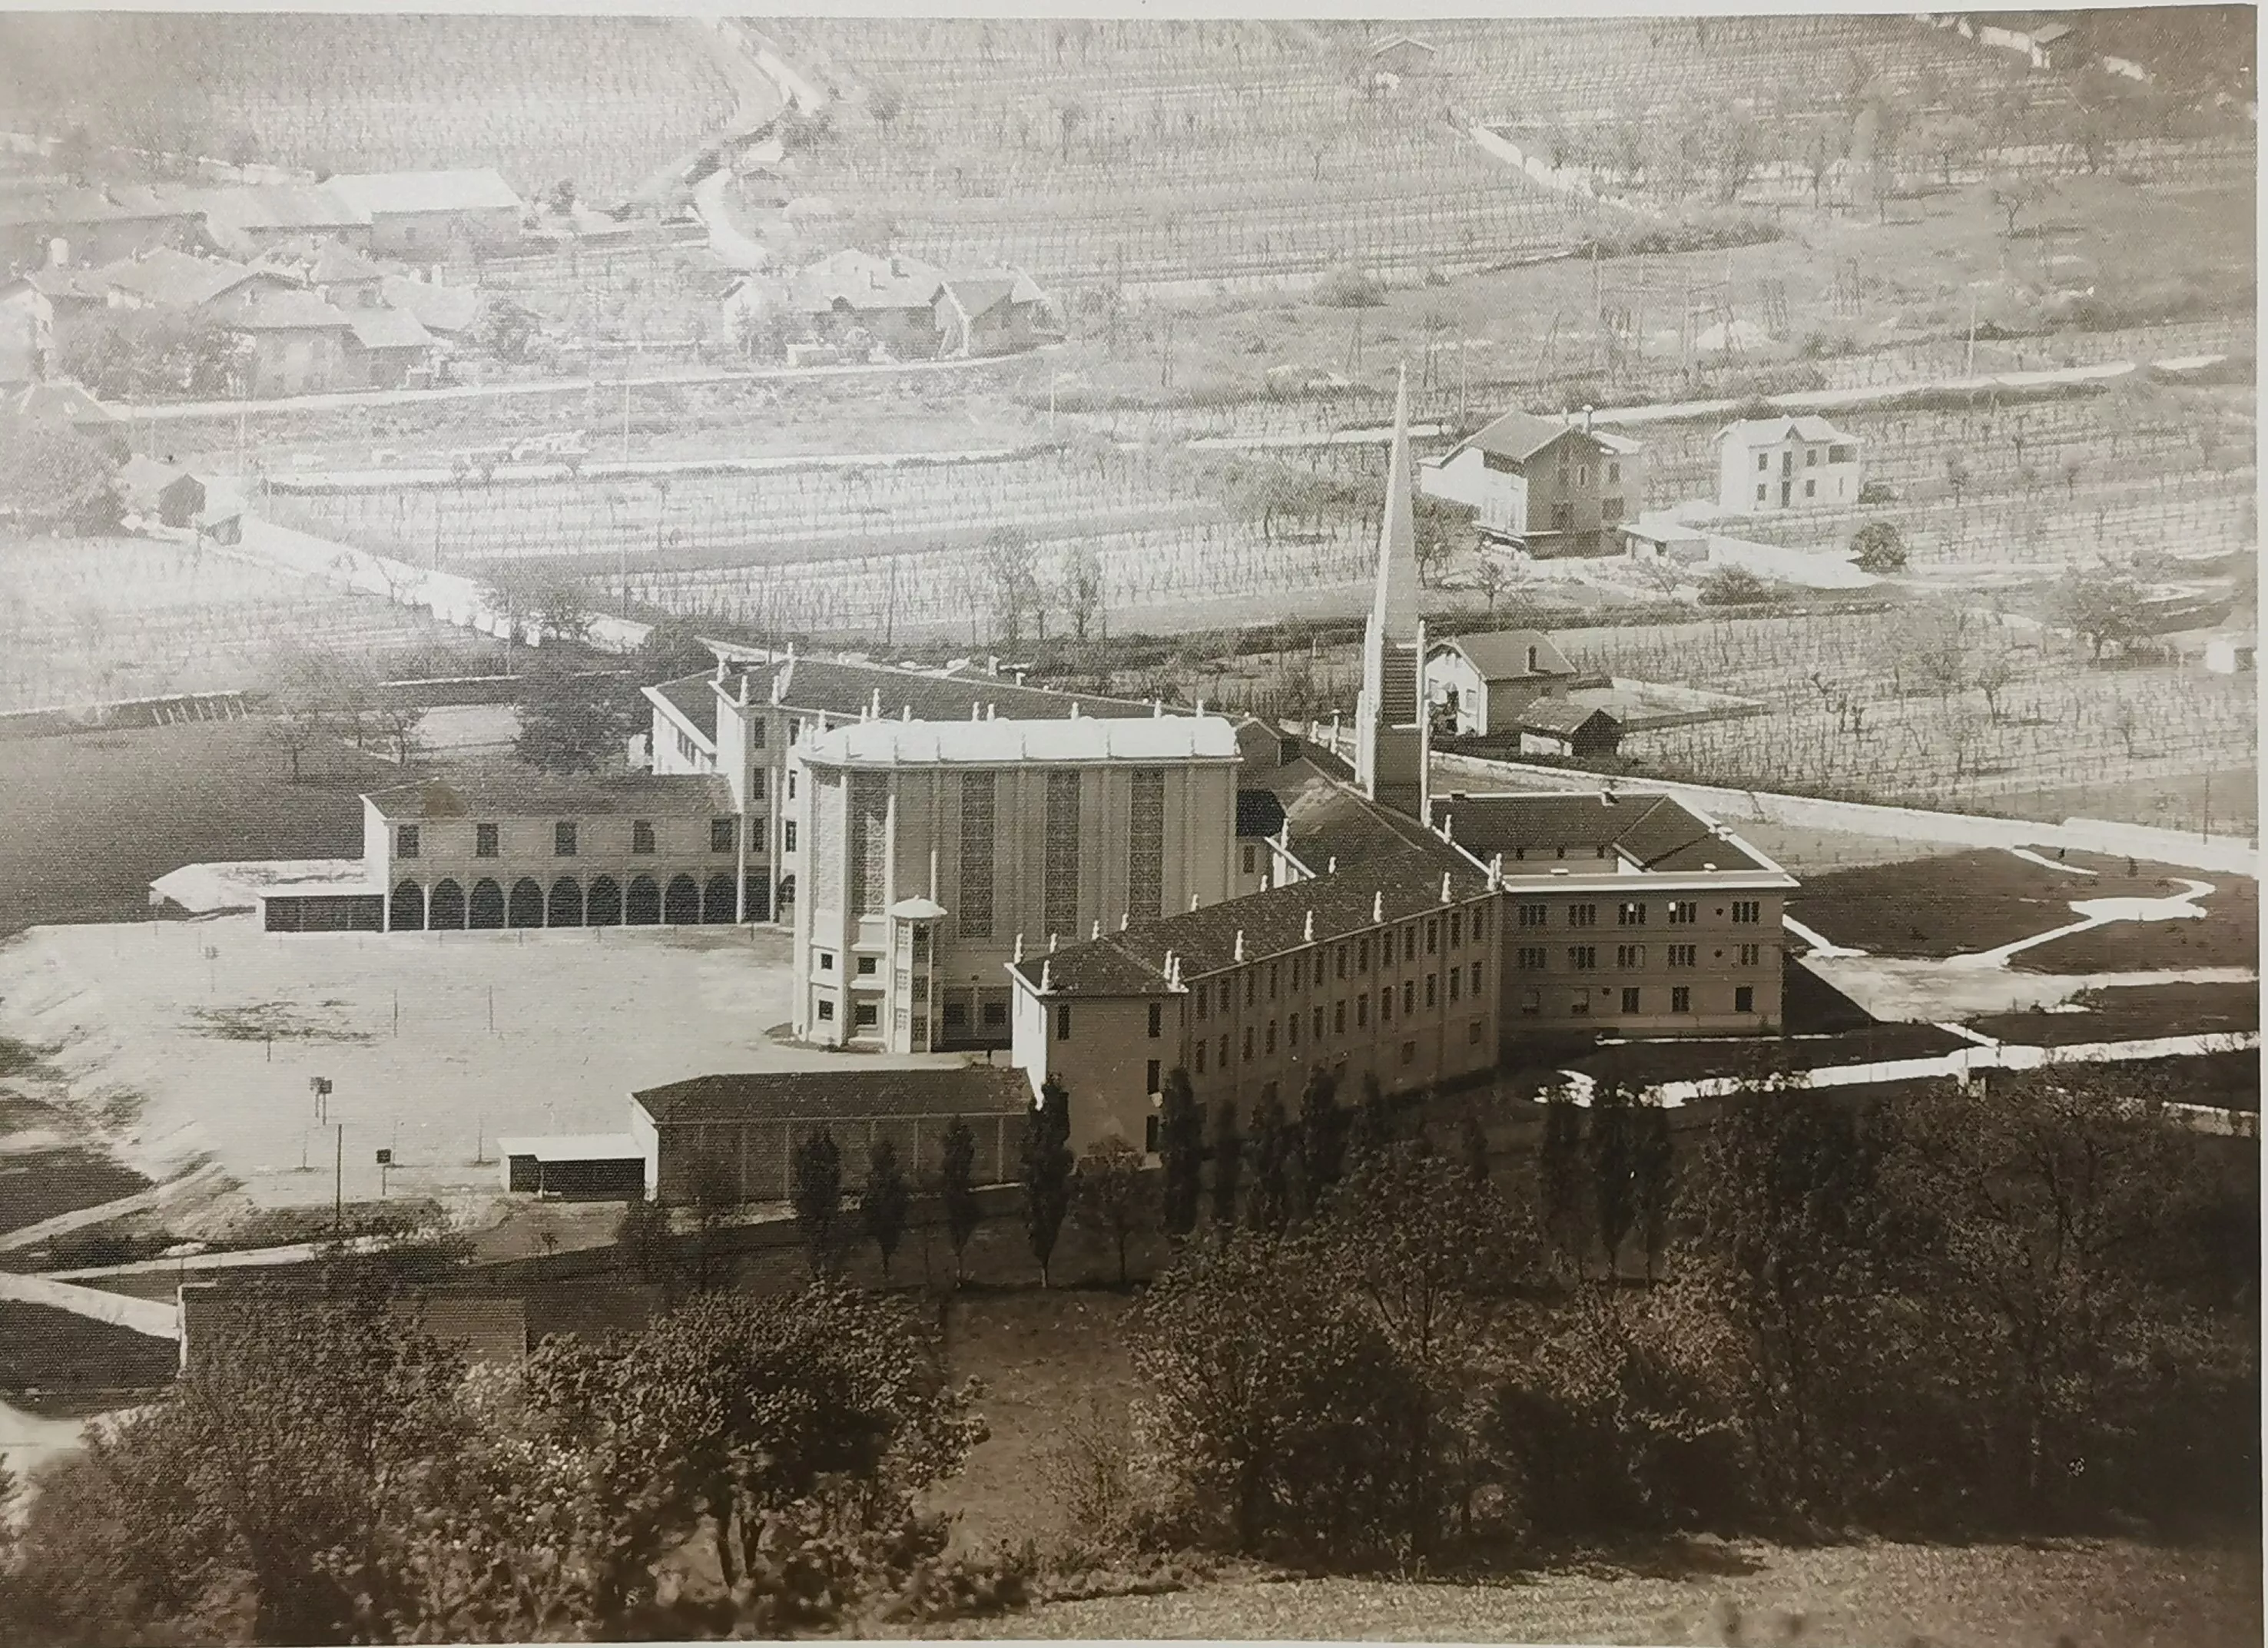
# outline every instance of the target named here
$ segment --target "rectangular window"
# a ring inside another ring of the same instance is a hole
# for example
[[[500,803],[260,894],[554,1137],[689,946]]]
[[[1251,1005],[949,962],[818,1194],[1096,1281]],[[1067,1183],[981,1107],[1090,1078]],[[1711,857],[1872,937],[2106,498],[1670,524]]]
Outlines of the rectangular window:
[[[795,820],[786,820],[784,825],[784,850],[791,853],[796,851],[798,843],[798,826]]]
[[[1623,970],[1642,970],[1646,965],[1646,956],[1645,946],[1641,945],[1622,945],[1616,946],[1616,967]]]
[[[1241,873],[1248,877],[1256,873],[1256,847],[1251,843],[1244,843],[1241,848]]]
[[[1417,982],[1413,979],[1403,981],[1402,988],[1402,1008],[1404,1017],[1410,1016],[1416,1010]]]
[[[1067,1003],[1057,1006],[1056,1012],[1055,1039],[1059,1041],[1069,1041],[1071,1032],[1071,1008]]]
[[[963,774],[960,780],[960,828],[958,931],[963,938],[988,938],[993,930],[996,776],[990,773]]]
[[[1687,986],[1674,986],[1671,990],[1671,1012],[1677,1014],[1685,1014],[1690,1012],[1690,988]]]
[[[1759,473],[1767,473],[1769,469],[1769,452],[1759,452],[1757,458],[1757,463],[1756,467]]]
[[[1761,922],[1761,901],[1748,900],[1744,901],[1734,901],[1732,905],[1732,921],[1737,924],[1752,924]]]
[[[1204,1075],[1207,1067],[1208,1041],[1201,1040],[1195,1044],[1195,1073]]]
[[[1697,906],[1694,901],[1674,901],[1668,906],[1668,921],[1670,924],[1690,924],[1697,921]]]
[[[1589,928],[1596,925],[1598,908],[1594,903],[1572,904],[1568,909],[1568,925],[1572,928]]]
[[[1195,1004],[1197,1018],[1201,1021],[1206,1019],[1209,1016],[1210,987],[1200,983],[1196,993]]]
[[[1162,1116],[1153,1114],[1145,1117],[1145,1152],[1154,1156],[1160,1152],[1161,1139]],[[1156,1085],[1153,1079],[1152,1091],[1156,1091]]]
[[[1618,926],[1642,926],[1646,924],[1647,913],[1646,907],[1642,901],[1624,901],[1618,905],[1617,915]]]
[[[1286,1019],[1286,1046],[1294,1048],[1299,1045],[1303,1015],[1294,1012]]]
[[[420,827],[416,825],[401,825],[397,828],[397,856],[402,859],[416,858],[420,856],[421,836]]]
[[[762,717],[755,717],[750,723],[748,728],[748,738],[750,747],[762,750],[766,747],[767,724]]]
[[[1485,937],[1487,924],[1486,921],[1487,912],[1484,907],[1473,910],[1472,935],[1476,943],[1481,942]]]
[[[631,850],[634,855],[652,855],[656,850],[654,828],[651,820],[633,820]],[[494,828],[483,826],[484,830]]]
[[[822,999],[817,1003],[817,1017],[820,1022],[826,1023],[833,1022],[835,1016],[835,1004],[830,1000]]]
[[[1541,903],[1521,903],[1516,907],[1516,925],[1522,927],[1543,927],[1548,923],[1548,907]]]
[[[1145,1093],[1155,1093],[1160,1091],[1160,1062],[1155,1059],[1146,1060]]]
[[[1734,992],[1734,1010],[1738,1012],[1746,1013],[1755,1012],[1755,991],[1753,986],[1736,986]]]
[[[1418,933],[1416,924],[1412,923],[1404,932],[1403,959],[1405,963],[1415,960],[1417,953]]]
[[[1601,511],[1602,522],[1611,524],[1618,522],[1624,515],[1626,505],[1625,499],[1620,496],[1611,496],[1602,501]]]
[[[1638,1014],[1640,1011],[1640,989],[1633,987],[1624,987],[1620,992],[1620,1010],[1624,1014]]]
[[[1264,1041],[1264,1052],[1271,1056],[1277,1051],[1277,1036],[1278,1026],[1276,1020],[1270,1019],[1266,1025]]]
[[[1276,999],[1278,993],[1278,988],[1280,967],[1278,964],[1271,964],[1268,971],[1268,996],[1270,1000]]]
[[[767,775],[762,768],[751,769],[749,776],[749,795],[752,799],[761,800],[767,798]]]
[[[878,1022],[878,1004],[869,1002],[854,1003],[854,1028],[874,1028]]]
[[[1476,997],[1482,990],[1483,965],[1480,961],[1475,961],[1470,967],[1471,990]]]
[[[1079,880],[1079,813],[1081,774],[1072,771],[1048,773],[1046,780],[1043,827],[1044,853],[1042,897],[1044,930],[1050,934],[1077,935]]]
[[[1256,994],[1257,975],[1256,969],[1244,974],[1244,1004],[1248,1008],[1255,1004]]]
[[[1668,946],[1668,965],[1673,968],[1691,967],[1697,965],[1697,946],[1690,944],[1674,944]]]
[[[968,1019],[967,1003],[958,1000],[948,1000],[944,1005],[944,1022],[948,1029],[965,1029]]]
[[[1591,1010],[1591,1000],[1587,991],[1577,991],[1569,1001],[1569,1012],[1572,1016],[1589,1016]]]
[[[1523,1016],[1537,1016],[1540,1012],[1540,992],[1531,989],[1522,990],[1521,997],[1521,1011]]]
[[[1429,919],[1425,924],[1425,951],[1428,955],[1438,954],[1439,924],[1438,920]]]
[[[1221,1069],[1225,1070],[1229,1067],[1231,1053],[1231,1042],[1229,1035],[1225,1034],[1219,1038],[1219,1063]]]
[[[1853,461],[1855,448],[1850,445],[1831,445],[1829,450],[1829,461],[1832,464],[1845,464]]]
[[[1007,1019],[1007,1004],[1003,1000],[984,1001],[980,1008],[984,1026],[989,1029],[998,1029],[1005,1026]]]
[[[877,967],[877,958],[871,956],[860,956],[856,958],[856,975],[861,977],[875,976]]]
[[[799,791],[799,778],[796,771],[792,768],[787,774],[787,798],[792,801],[797,798]]]
[[[1570,946],[1568,951],[1569,965],[1576,970],[1591,970],[1596,967],[1597,949],[1593,945]]]
[[[711,851],[715,852],[733,852],[736,844],[736,820],[731,817],[712,819],[711,833]]]
[[[574,822],[562,821],[555,824],[555,856],[563,857],[576,856],[578,848],[578,827]]]
[[[1248,1025],[1242,1031],[1241,1056],[1246,1062],[1251,1061],[1254,1056],[1255,1030],[1253,1026]]]
[[[1452,967],[1447,974],[1448,986],[1448,999],[1453,1004],[1461,999],[1462,985],[1462,969]],[[1429,996],[1430,992],[1430,979],[1429,975]]]
[[[1391,1022],[1394,1016],[1394,991],[1390,985],[1379,993],[1379,1018],[1381,1025]]]
[[[1757,503],[1763,503],[1766,501],[1767,494],[1767,488],[1765,484],[1760,483],[1756,488],[1755,498]]]
[[[1805,496],[1808,498],[1816,497],[1816,479],[1807,478],[1805,483]]]
[[[1311,1040],[1321,1041],[1324,1033],[1324,1008],[1319,1004],[1312,1011]]]
[[[500,855],[499,826],[494,823],[475,824],[475,857],[495,858]]]
[[[1477,1044],[1481,1042],[1484,1034],[1484,1020],[1480,1019],[1470,1020],[1468,1028],[1468,1041],[1471,1044]]]
[[[1521,946],[1515,950],[1515,967],[1521,970],[1543,970],[1547,966],[1545,947],[1542,946]]]
[[[1163,826],[1166,777],[1164,769],[1138,769],[1132,773],[1129,824],[1128,913],[1137,921],[1159,916],[1162,896]]]
[[[1762,950],[1760,945],[1753,944],[1745,944],[1738,946],[1737,955],[1738,964],[1744,967],[1753,967],[1760,965]]]
[[[1344,942],[1336,948],[1335,964],[1335,977],[1344,981],[1347,975],[1348,947]]]
[[[1609,461],[1606,467],[1606,478],[1609,484],[1618,483],[1621,479],[1621,464],[1617,461]]]
[[[1358,1028],[1366,1027],[1369,1021],[1369,998],[1367,993],[1356,997],[1356,1018]]]
[[[1406,1066],[1414,1061],[1416,1048],[1415,1041],[1405,1041],[1401,1045],[1401,1063]]]
[[[1162,1003],[1153,1002],[1148,1004],[1147,1018],[1147,1034],[1150,1039],[1159,1039],[1162,1034]]]
[[[1573,507],[1572,503],[1560,503],[1554,504],[1552,512],[1553,526],[1555,530],[1564,532],[1572,530],[1573,526]]]
[[[1346,1004],[1343,999],[1334,1003],[1332,1018],[1333,1023],[1333,1034],[1344,1034],[1346,1028]]]
[[[818,964],[821,971],[832,972],[835,967],[835,954],[828,951],[819,951],[818,955]]]
[[[1461,947],[1462,943],[1463,913],[1460,911],[1453,913],[1449,923],[1449,948],[1454,949]]]
[[[1358,941],[1357,949],[1357,963],[1356,969],[1359,974],[1366,974],[1369,969],[1369,940],[1366,938]]]

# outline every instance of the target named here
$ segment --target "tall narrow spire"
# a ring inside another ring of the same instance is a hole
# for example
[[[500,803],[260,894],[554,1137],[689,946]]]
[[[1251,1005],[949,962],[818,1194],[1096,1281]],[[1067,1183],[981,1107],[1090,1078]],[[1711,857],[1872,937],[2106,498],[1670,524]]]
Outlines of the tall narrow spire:
[[[1416,554],[1406,373],[1406,365],[1398,369],[1395,406],[1375,576],[1372,620],[1388,638],[1404,638],[1412,634],[1419,616],[1418,570]]]
[[[1420,614],[1405,365],[1398,371],[1395,416],[1374,578],[1373,606],[1365,628],[1361,698],[1358,707],[1356,780],[1366,795],[1417,817],[1424,815],[1427,749],[1423,659],[1424,626]]]

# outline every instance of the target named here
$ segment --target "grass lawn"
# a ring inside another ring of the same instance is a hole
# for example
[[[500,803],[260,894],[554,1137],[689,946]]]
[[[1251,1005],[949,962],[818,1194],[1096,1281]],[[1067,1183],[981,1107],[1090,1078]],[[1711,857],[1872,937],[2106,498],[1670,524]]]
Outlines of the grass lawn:
[[[2257,967],[2260,954],[2258,883],[2231,876],[2198,874],[2194,879],[2212,881],[2216,890],[2197,901],[2206,919],[2112,923],[2068,936],[2015,954],[2011,965],[2030,971],[2061,974],[2217,967]]]
[[[2198,1034],[2256,1031],[2260,1027],[2258,982],[2190,982],[2088,990],[2073,999],[2085,1012],[2023,1012],[1989,1015],[1969,1021],[1975,1029],[2000,1040],[2030,1045],[2052,1046]]]
[[[1859,867],[1812,877],[1788,901],[1789,914],[1828,939],[1878,955],[1933,958],[1985,951],[2074,922],[2072,901],[2120,897],[2161,898],[2178,894],[2183,879],[2211,879],[2170,868],[2131,861],[2066,855],[2066,863],[2100,869],[2094,876],[2052,870],[1995,848]],[[2240,912],[2235,922],[2125,923],[2021,953],[2016,960],[2048,971],[2105,971],[2143,967],[2233,964],[2257,951],[2257,893],[2252,884],[2225,877],[2215,880],[2216,894],[2201,901],[2208,910],[2251,909],[2250,930]],[[2048,963],[2069,944],[2089,960]],[[2181,955],[2182,960],[2152,959],[2144,950]],[[2186,938],[2157,932],[2182,928]],[[2205,931],[2228,927],[2207,941]]]
[[[88,1394],[147,1390],[170,1385],[177,1371],[179,1351],[173,1343],[62,1311],[11,1299],[0,1299],[0,1388],[14,1404],[36,1409],[43,1397],[83,1405]]]
[[[1876,1542],[1806,1549],[1750,1542],[1683,1541],[1639,1557],[1550,1565],[1477,1584],[1337,1579],[1225,1584],[1167,1595],[1059,1603],[990,1622],[986,1634],[1029,1637],[1469,1641],[1551,1643],[1767,1643],[1867,1645],[1933,1644],[1939,1648],[2041,1648],[2078,1643],[2126,1648],[2232,1648],[2261,1641],[2261,1565],[2257,1542],[2178,1548],[2118,1539],[1955,1547]]]
[[[399,769],[339,746],[303,755],[302,783],[290,783],[288,761],[265,739],[260,721],[234,721],[0,742],[0,938],[40,923],[132,920],[145,915],[147,882],[185,864],[204,861],[353,856],[360,851],[362,819],[358,792],[401,779]]]

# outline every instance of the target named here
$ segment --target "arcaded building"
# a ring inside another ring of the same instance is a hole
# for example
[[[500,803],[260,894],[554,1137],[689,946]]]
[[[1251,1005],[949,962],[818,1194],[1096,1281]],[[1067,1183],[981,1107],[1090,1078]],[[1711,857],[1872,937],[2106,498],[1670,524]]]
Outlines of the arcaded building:
[[[1009,962],[1172,910],[1221,902],[1235,893],[1239,749],[1234,726],[1220,717],[1155,715],[1132,719],[867,720],[807,737],[792,747],[789,779],[805,880],[794,909],[795,1033],[806,1041],[906,1052],[1009,1043]]]

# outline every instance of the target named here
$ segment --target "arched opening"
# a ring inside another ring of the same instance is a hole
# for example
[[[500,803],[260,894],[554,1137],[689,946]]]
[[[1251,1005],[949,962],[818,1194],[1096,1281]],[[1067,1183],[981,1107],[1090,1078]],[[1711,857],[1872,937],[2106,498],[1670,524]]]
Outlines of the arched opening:
[[[735,891],[733,878],[718,873],[709,878],[703,894],[702,918],[706,924],[731,923],[735,918]]]
[[[698,884],[689,874],[681,873],[670,879],[665,897],[663,916],[667,924],[696,924],[701,920],[701,896]]]
[[[619,885],[610,877],[601,876],[595,879],[589,888],[585,911],[586,923],[593,926],[619,925],[622,916],[622,895]]]
[[[541,885],[532,879],[523,878],[516,881],[511,894],[507,923],[513,928],[542,926],[544,917],[544,894]]]
[[[555,927],[583,925],[584,920],[584,898],[579,884],[571,876],[555,881],[550,890],[546,915],[546,924]]]
[[[394,888],[389,914],[389,927],[394,931],[421,931],[425,924],[423,892],[419,883],[405,879]]]
[[[769,877],[763,871],[751,872],[746,879],[746,918],[752,922],[764,922],[770,920]]]
[[[629,887],[627,898],[627,921],[629,924],[653,924],[660,920],[660,900],[659,886],[652,877],[641,875],[633,879]]]
[[[466,896],[461,887],[453,879],[444,879],[432,888],[427,924],[434,930],[459,930],[465,927],[467,921]]]
[[[506,913],[504,895],[499,884],[495,879],[484,878],[475,883],[470,896],[468,926],[474,929],[496,929],[504,927]]]

